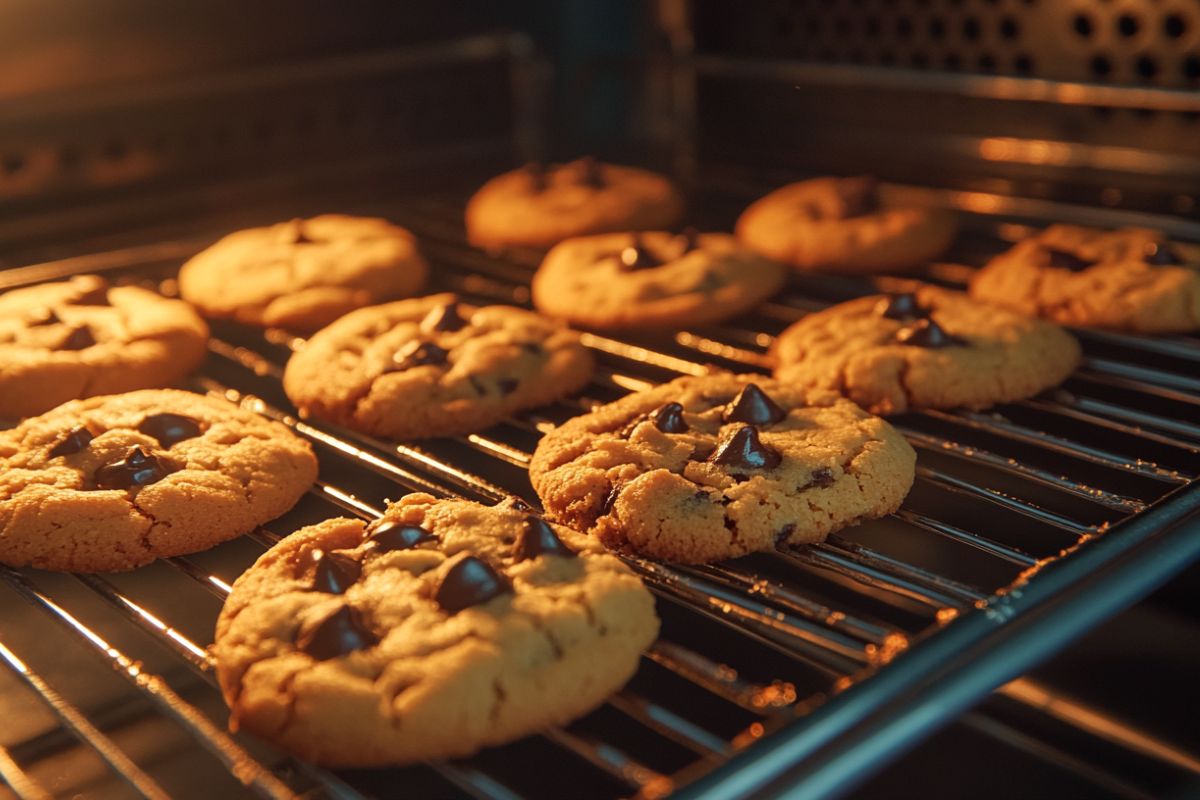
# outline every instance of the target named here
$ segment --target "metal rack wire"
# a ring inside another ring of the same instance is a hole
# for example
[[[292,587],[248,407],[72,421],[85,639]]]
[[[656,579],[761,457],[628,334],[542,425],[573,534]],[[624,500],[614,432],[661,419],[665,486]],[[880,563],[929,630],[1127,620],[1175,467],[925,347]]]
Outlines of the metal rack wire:
[[[217,323],[207,366],[192,384],[281,421],[312,442],[321,459],[321,477],[293,512],[246,538],[203,554],[169,559],[129,575],[73,577],[0,568],[1,583],[126,681],[149,713],[166,718],[253,794],[269,797],[320,795],[355,798],[383,794],[386,782],[401,779],[432,794],[512,799],[570,789],[575,796],[667,795],[723,791],[748,762],[760,766],[760,781],[781,775],[786,765],[769,760],[787,743],[818,749],[851,730],[834,713],[855,701],[876,712],[911,686],[914,658],[967,652],[974,639],[951,639],[977,619],[1023,617],[1020,595],[1061,591],[1064,580],[1043,575],[1063,563],[1084,563],[1097,542],[1133,540],[1132,524],[1148,519],[1146,536],[1193,511],[1200,465],[1200,341],[1190,336],[1150,337],[1083,331],[1086,365],[1058,391],[988,412],[927,412],[904,415],[895,423],[919,451],[918,486],[896,515],[831,536],[827,542],[697,568],[628,559],[658,596],[664,632],[630,686],[584,720],[460,762],[432,763],[389,773],[334,773],[289,759],[244,736],[223,732],[221,712],[202,707],[217,697],[207,643],[216,609],[238,574],[263,550],[298,526],[333,515],[377,516],[386,498],[415,490],[492,502],[515,493],[533,501],[525,470],[538,437],[562,420],[633,389],[716,366],[762,372],[772,335],[810,310],[874,288],[870,282],[803,279],[757,312],[756,317],[661,337],[584,337],[600,361],[596,378],[579,397],[521,415],[478,434],[412,445],[385,442],[294,416],[279,386],[282,364],[300,341],[283,333]],[[385,212],[419,234],[441,285],[473,302],[526,303],[534,255],[487,256],[464,245],[458,197],[401,202]],[[57,718],[62,730],[94,752],[136,795],[171,796],[148,767],[130,758],[88,711],[69,701],[0,630],[0,660]],[[179,241],[7,273],[6,284],[95,269],[114,269],[137,281],[168,279],[179,258],[197,249],[197,241]],[[0,776],[20,798],[46,796],[16,754],[0,750]],[[200,683],[185,696],[179,675],[146,666],[156,648]],[[104,627],[140,632],[135,651],[111,642]],[[974,221],[994,249],[1004,245],[995,222]],[[929,276],[952,285],[963,270],[934,267]],[[1180,762],[1160,756],[1163,769],[1180,769]],[[880,286],[903,285],[904,279],[880,279]]]

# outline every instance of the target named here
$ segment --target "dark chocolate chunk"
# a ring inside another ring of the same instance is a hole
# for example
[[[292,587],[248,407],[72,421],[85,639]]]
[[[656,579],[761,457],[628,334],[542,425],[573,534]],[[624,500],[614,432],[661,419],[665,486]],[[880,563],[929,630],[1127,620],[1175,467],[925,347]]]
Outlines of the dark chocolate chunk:
[[[1055,268],[1063,268],[1072,271],[1080,271],[1093,266],[1096,262],[1083,259],[1070,252],[1053,248],[1046,248],[1049,257],[1048,266]]]
[[[298,649],[317,660],[327,660],[372,647],[378,643],[379,637],[367,628],[358,612],[350,606],[344,604],[306,630],[300,632],[295,643]]]
[[[902,321],[927,317],[929,312],[919,304],[917,297],[914,293],[900,293],[888,295],[885,302],[881,302],[877,308],[879,314],[886,318]]]
[[[842,180],[837,183],[837,192],[841,201],[841,217],[846,218],[856,217],[877,212],[879,208],[878,181],[872,176],[864,176],[856,178]]]
[[[814,486],[820,488],[827,488],[835,483],[835,479],[832,470],[826,467],[815,469],[811,474],[809,486]]]
[[[1177,266],[1185,263],[1178,251],[1166,244],[1150,242],[1145,246],[1143,257],[1146,264],[1161,266]]]
[[[514,495],[508,497],[496,504],[497,507],[508,508],[523,512],[533,512],[534,508],[521,498]]]
[[[605,180],[602,166],[594,156],[586,156],[580,160],[581,167],[580,182],[584,185],[594,188],[601,188],[605,186]]]
[[[49,325],[61,323],[62,321],[52,308],[44,307],[34,311],[26,319],[26,324],[32,327]]]
[[[723,414],[723,422],[744,422],[753,425],[771,425],[787,417],[787,412],[778,405],[754,383],[748,383],[726,408]]]
[[[435,592],[434,598],[441,608],[452,614],[473,606],[481,604],[499,596],[512,592],[512,588],[505,577],[484,561],[474,556],[467,556],[456,563],[448,570]]]
[[[371,526],[368,530],[368,541],[377,552],[388,552],[412,549],[425,542],[437,541],[437,537],[426,529],[420,526],[389,521],[382,521]]]
[[[679,234],[684,246],[681,255],[686,254],[696,249],[698,245],[698,232],[696,228],[692,227],[687,227]]]
[[[134,446],[128,450],[122,459],[97,469],[93,477],[97,487],[103,489],[127,489],[149,485],[157,482],[176,470],[172,465],[160,457],[149,452],[141,446]]]
[[[423,342],[414,340],[401,348],[393,355],[393,359],[388,371],[401,371],[424,365],[442,365],[447,362],[448,354],[447,350],[431,342]]]
[[[954,346],[965,346],[969,344],[964,340],[948,333],[931,318],[914,321],[897,331],[894,338],[895,342],[899,344],[935,349]]]
[[[513,545],[512,555],[516,563],[544,555],[552,555],[564,557],[575,557],[576,553],[561,540],[550,525],[536,516],[530,516],[525,519],[522,531]]]
[[[95,437],[87,427],[81,425],[74,428],[55,444],[48,454],[50,458],[65,456],[83,451]]]
[[[200,424],[195,420],[187,416],[171,413],[160,413],[145,418],[138,426],[138,431],[153,437],[158,440],[162,447],[169,448],[178,442],[198,436],[201,432]]]
[[[69,300],[70,304],[77,305],[106,306],[110,305],[108,294],[109,285],[106,280],[97,276],[90,276],[77,280],[78,293]]]
[[[358,561],[345,555],[316,550],[312,554],[315,565],[312,588],[316,591],[333,594],[343,594],[360,578],[362,568]]]
[[[541,162],[534,161],[526,164],[523,168],[524,172],[529,176],[531,189],[536,193],[540,193],[546,189],[548,184],[548,177],[546,165]]]
[[[708,460],[712,463],[732,467],[756,469],[771,469],[778,466],[782,459],[781,455],[761,442],[758,430],[749,424],[738,428],[720,444]]]
[[[777,547],[785,544],[794,532],[796,528],[796,523],[787,523],[781,527],[775,536],[775,543]]]
[[[469,320],[462,317],[460,313],[460,306],[456,303],[448,303],[431,310],[420,323],[420,329],[424,331],[444,331],[448,332],[457,331],[469,324]]]
[[[98,343],[90,329],[86,324],[73,329],[59,345],[57,349],[62,350],[76,351],[85,349]]]
[[[623,249],[619,256],[622,267],[627,271],[633,271],[661,266],[663,262],[656,257],[644,246],[641,236],[633,233],[631,245]]]
[[[657,429],[666,433],[679,433],[686,432],[689,428],[682,415],[683,411],[682,405],[677,402],[670,402],[651,412],[650,418]]]
[[[502,378],[497,381],[497,386],[501,395],[504,396],[511,394],[516,390],[519,384],[519,380],[512,378]]]
[[[622,489],[622,485],[612,485],[602,502],[600,510],[597,518],[608,515],[613,509]]]

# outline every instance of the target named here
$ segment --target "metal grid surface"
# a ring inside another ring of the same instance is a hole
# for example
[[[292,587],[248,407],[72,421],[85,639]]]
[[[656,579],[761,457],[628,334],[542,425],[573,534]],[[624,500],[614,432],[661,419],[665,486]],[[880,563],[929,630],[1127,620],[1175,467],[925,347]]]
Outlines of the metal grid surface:
[[[41,759],[72,745],[88,751],[99,772],[145,798],[213,792],[218,780],[225,795],[369,797],[396,794],[487,798],[656,796],[755,788],[727,782],[755,764],[769,777],[785,770],[769,761],[773,744],[838,726],[835,712],[858,700],[877,710],[902,693],[893,683],[941,646],[948,659],[963,650],[953,633],[1022,616],[1021,595],[1086,579],[1049,574],[1098,550],[1093,543],[1135,539],[1135,525],[1163,531],[1194,508],[1200,463],[1200,339],[1078,331],[1087,355],[1085,365],[1061,389],[987,412],[924,412],[893,420],[919,452],[917,485],[899,513],[831,536],[826,543],[691,568],[629,559],[657,595],[663,633],[629,686],[583,720],[462,761],[337,775],[284,757],[249,737],[227,733],[207,646],[217,611],[233,580],[267,547],[297,527],[334,515],[376,516],[385,500],[415,490],[492,502],[514,493],[534,501],[525,470],[540,434],[592,405],[709,365],[762,372],[765,348],[783,327],[813,309],[879,288],[902,288],[910,278],[849,279],[798,277],[787,290],[744,319],[656,338],[584,335],[600,359],[596,378],[577,398],[517,416],[480,434],[408,445],[381,442],[330,426],[296,420],[280,388],[281,369],[297,338],[217,322],[207,364],[190,388],[222,395],[285,423],[313,443],[321,459],[321,477],[295,509],[262,530],[204,553],[169,559],[128,574],[75,576],[0,568],[2,608],[27,603],[46,624],[42,644],[0,629],[0,658],[13,681],[53,714],[53,731],[0,750],[0,777],[18,797],[46,797]],[[492,257],[464,245],[460,197],[432,197],[377,209],[416,231],[435,269],[437,288],[458,291],[467,301],[525,303],[536,254]],[[119,279],[156,283],[170,294],[177,265],[211,238],[207,235],[1,273],[0,284],[11,285],[82,271],[112,270]],[[954,263],[933,265],[923,279],[959,286],[971,268],[1024,231],[1012,221],[976,217],[960,241]],[[204,779],[200,784],[183,782],[159,760],[131,757],[127,727],[143,717],[165,723]],[[82,654],[120,677],[109,697],[73,699],[59,686],[61,663]],[[697,202],[699,222],[727,227],[741,199],[725,193]],[[1171,758],[1169,744],[1141,748],[1161,770],[1189,769]],[[1009,697],[1044,697],[1044,688],[1013,683]],[[1125,746],[1137,749],[1137,736],[1110,732]],[[1173,556],[1177,569],[1191,552],[1177,547]]]

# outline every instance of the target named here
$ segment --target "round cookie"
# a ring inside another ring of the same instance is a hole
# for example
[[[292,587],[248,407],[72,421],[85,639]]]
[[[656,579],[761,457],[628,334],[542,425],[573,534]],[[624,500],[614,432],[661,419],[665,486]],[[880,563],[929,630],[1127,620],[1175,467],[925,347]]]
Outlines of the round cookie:
[[[138,287],[110,285],[98,276],[80,276],[64,282],[42,284],[0,293],[0,419],[15,419],[44,412],[69,400],[170,384],[184,377],[199,365],[206,353],[208,327],[189,305]]]
[[[890,200],[886,189],[881,189],[872,177],[841,178],[823,177],[785,185],[752,203],[737,220],[736,235],[745,245],[760,254],[802,270],[854,273],[874,273],[912,269],[940,256],[952,243],[957,227],[956,217],[949,210],[906,205]]]
[[[399,439],[424,438],[483,430],[519,410],[552,402],[583,386],[589,379],[595,362],[574,333],[558,322],[526,310],[505,306],[475,307],[458,302],[453,294],[442,294],[361,309],[350,314],[314,335],[288,362],[283,381],[285,392],[303,414],[349,427],[368,434]]]
[[[220,686],[231,711],[231,727],[249,729],[309,761],[340,767],[378,766],[469,755],[483,747],[505,743],[585,714],[626,683],[659,630],[652,596],[621,562],[588,537],[547,523],[511,502],[492,507],[416,494],[401,499],[369,526],[359,520],[333,519],[302,529],[273,547],[236,581],[217,622],[214,652]]]
[[[534,164],[494,177],[478,190],[468,203],[465,217],[468,239],[473,245],[488,248],[523,247],[544,248],[571,237],[597,233],[631,230],[650,230],[673,227],[683,215],[683,200],[673,184],[664,176],[641,169],[598,162],[590,157],[555,166]]]
[[[1152,333],[1183,332],[1200,329],[1200,258],[1188,258],[1159,231],[1135,228],[1107,231],[1067,225],[1053,225],[991,260],[971,281],[970,294],[977,299],[1002,305],[1066,325],[1091,326]]]
[[[306,219],[296,219],[266,227],[249,229],[231,233],[184,264],[179,275],[180,294],[209,317],[230,318],[252,325],[281,327],[304,332],[315,330],[356,308],[414,294],[424,286],[429,271],[410,232],[381,219],[329,214]]]
[[[550,517],[592,534],[610,548],[672,562],[701,563],[772,549],[780,545],[818,542],[831,532],[861,520],[895,512],[914,481],[915,452],[889,424],[830,392],[813,391],[762,377],[715,374],[682,378],[623,398],[560,425],[541,440],[530,466],[530,478]]]
[[[200,551],[241,535],[289,510],[316,479],[317,463],[309,445],[280,424],[221,400],[178,390],[161,389],[72,401],[0,434],[0,563],[54,570],[84,572],[128,570],[163,557]]]
[[[923,408],[986,408],[994,404],[1021,400],[1060,383],[1080,364],[1081,350],[1073,336],[1054,325],[969,299],[965,294],[925,286],[914,293],[856,298],[805,317],[782,332],[773,345],[777,379],[802,388],[836,390],[873,413],[888,414]]]
[[[574,324],[597,329],[697,325],[737,316],[774,294],[787,279],[784,266],[762,258],[741,247],[733,236],[718,233],[698,234],[690,231],[678,236],[663,232],[603,234],[566,240],[551,249],[532,281],[532,301],[541,311]]]

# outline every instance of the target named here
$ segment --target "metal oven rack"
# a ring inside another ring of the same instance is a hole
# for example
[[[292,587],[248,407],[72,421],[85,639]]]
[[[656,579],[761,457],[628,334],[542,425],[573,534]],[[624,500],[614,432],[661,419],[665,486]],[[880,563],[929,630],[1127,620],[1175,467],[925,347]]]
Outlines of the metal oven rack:
[[[216,612],[232,581],[268,546],[301,525],[334,515],[375,516],[386,500],[414,490],[492,502],[514,493],[534,501],[524,469],[541,433],[589,406],[671,377],[717,367],[760,372],[772,336],[809,310],[877,288],[864,279],[798,278],[780,295],[744,319],[664,337],[584,337],[600,358],[597,376],[578,398],[516,417],[479,434],[412,445],[384,442],[295,417],[278,384],[282,365],[299,339],[218,322],[207,364],[191,388],[224,396],[284,422],[313,443],[321,459],[321,477],[293,512],[253,534],[205,553],[170,559],[128,574],[73,576],[0,568],[0,658],[12,678],[48,709],[55,723],[31,740],[0,751],[0,776],[19,797],[46,797],[44,760],[75,747],[92,766],[99,786],[119,782],[139,796],[233,795],[365,797],[396,794],[504,799],[529,796],[730,796],[799,786],[811,796],[828,795],[897,747],[944,722],[1099,620],[1140,596],[1200,555],[1200,339],[1079,331],[1088,360],[1060,390],[986,413],[925,411],[894,420],[919,452],[917,487],[898,514],[832,535],[827,542],[710,566],[686,567],[629,559],[657,595],[664,630],[629,687],[580,722],[459,762],[335,774],[287,758],[247,736],[227,733],[207,646]],[[434,196],[376,209],[418,232],[439,284],[471,301],[525,303],[536,254],[486,255],[461,239],[461,196]],[[170,294],[177,264],[211,237],[200,236],[9,271],[0,282],[12,285],[83,271],[111,270],[118,279],[154,283]],[[1020,229],[1010,221],[973,218],[954,264],[935,265],[923,278],[952,286]],[[1161,772],[1196,770],[1169,745],[1113,723],[1094,732],[1142,755]],[[60,673],[82,653],[124,678],[98,699]],[[740,199],[721,191],[695,204],[713,225],[727,226]],[[184,765],[166,763],[131,737],[145,723]],[[1049,690],[1023,678],[1005,687],[1005,695],[1031,704]],[[18,598],[36,610],[37,637],[21,629]],[[882,288],[903,287],[905,278],[880,278]]]

